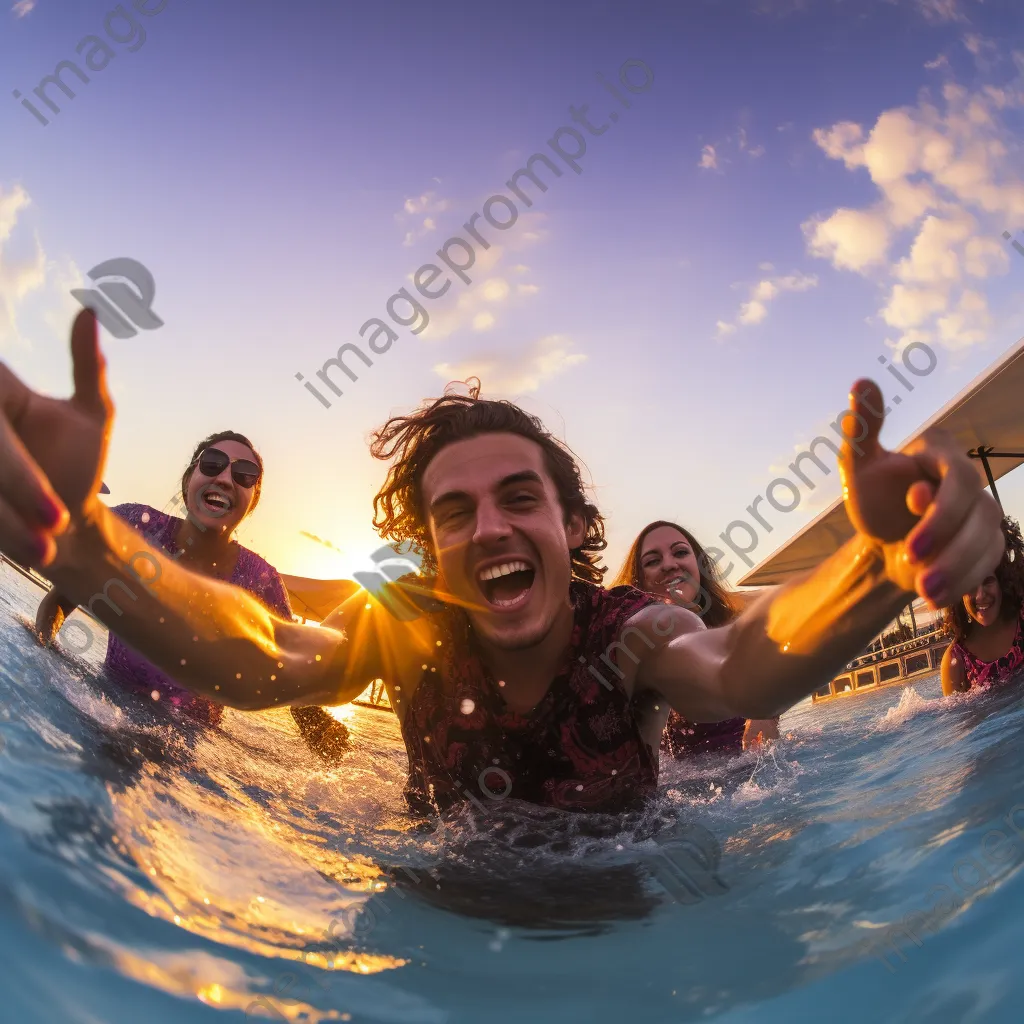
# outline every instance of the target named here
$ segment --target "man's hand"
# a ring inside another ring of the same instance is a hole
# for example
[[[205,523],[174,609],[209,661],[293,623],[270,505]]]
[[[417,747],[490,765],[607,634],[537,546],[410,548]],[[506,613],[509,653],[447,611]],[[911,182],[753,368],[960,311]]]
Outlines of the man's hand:
[[[0,550],[23,564],[42,569],[52,561],[56,553],[55,539],[70,522],[87,518],[99,491],[113,417],[113,407],[106,387],[104,359],[98,345],[95,315],[84,309],[74,321],[71,338],[75,394],[68,400],[50,399],[32,391],[5,366],[0,363]]]
[[[856,530],[880,543],[888,578],[902,589],[920,595],[934,609],[948,605],[976,587],[995,568],[1006,549],[1000,525],[1002,514],[995,499],[985,491],[974,464],[945,432],[933,431],[914,442],[901,454],[883,449],[877,440],[885,414],[881,391],[873,381],[860,380],[850,393],[850,418],[843,427],[846,438],[839,464],[847,512]],[[847,427],[853,419],[861,428],[856,434]]]

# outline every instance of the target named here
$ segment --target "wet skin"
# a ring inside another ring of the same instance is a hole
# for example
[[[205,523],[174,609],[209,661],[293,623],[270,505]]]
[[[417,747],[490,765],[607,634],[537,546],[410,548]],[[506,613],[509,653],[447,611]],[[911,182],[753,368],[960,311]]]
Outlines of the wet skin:
[[[628,695],[637,687],[656,692],[692,721],[774,716],[800,699],[847,661],[917,592],[936,608],[975,589],[1005,553],[1000,511],[953,438],[932,430],[897,453],[884,450],[878,439],[885,407],[878,386],[863,380],[851,392],[851,413],[861,425],[856,446],[844,444],[839,468],[855,536],[811,573],[756,602],[731,625],[706,632],[694,614],[662,604],[640,611],[629,623],[650,636],[660,620],[682,633],[642,653],[640,666],[621,681]],[[136,582],[136,575],[118,559],[139,537],[97,500],[113,418],[94,313],[83,311],[72,326],[75,395],[65,401],[36,394],[0,363],[0,551],[41,571],[74,600],[85,601],[107,584]],[[352,700],[366,686],[365,665],[353,640],[332,629],[309,629],[274,617],[251,595],[186,570],[159,552],[146,548],[161,573],[119,616],[99,605],[101,618],[162,671],[193,692],[244,710]],[[547,670],[564,654],[564,633],[569,623],[568,593],[557,590],[546,559],[542,559],[543,578],[530,583],[531,594],[494,616],[491,607],[479,615],[496,661],[503,654],[522,682],[538,689],[518,695],[525,706],[551,683]],[[429,649],[420,630],[400,623],[398,650],[379,649],[378,665],[396,667],[380,678],[404,678]],[[566,602],[549,628],[537,612],[538,602],[550,607]],[[459,588],[459,567],[450,570],[443,550],[438,553],[448,585]],[[531,638],[531,630],[545,635],[531,650],[517,647]],[[427,525],[432,536],[441,537],[431,515]]]

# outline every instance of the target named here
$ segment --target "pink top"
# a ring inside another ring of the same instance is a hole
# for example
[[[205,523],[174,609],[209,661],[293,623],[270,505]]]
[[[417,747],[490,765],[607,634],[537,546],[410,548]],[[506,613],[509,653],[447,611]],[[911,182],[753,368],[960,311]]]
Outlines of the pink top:
[[[109,677],[126,689],[152,696],[173,706],[191,717],[215,725],[224,713],[221,706],[184,690],[111,632],[109,638],[104,667]],[[270,610],[290,620],[291,610],[286,590],[276,569],[249,549],[239,546],[238,557],[233,571],[227,581],[253,594]],[[140,532],[150,544],[164,551],[173,557],[182,553],[175,541],[175,535],[182,520],[141,504],[122,504],[111,509],[117,516]]]
[[[951,659],[961,658],[970,688],[985,688],[1008,681],[1024,664],[1024,636],[1022,636],[1022,621],[1024,621],[1024,608],[1022,610],[1010,650],[998,659],[988,662],[982,660],[972,653],[961,642],[954,642],[951,646]]]

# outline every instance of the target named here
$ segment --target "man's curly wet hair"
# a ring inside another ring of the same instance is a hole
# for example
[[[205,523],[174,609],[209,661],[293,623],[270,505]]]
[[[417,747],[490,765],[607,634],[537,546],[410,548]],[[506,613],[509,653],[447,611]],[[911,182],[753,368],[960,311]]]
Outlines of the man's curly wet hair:
[[[422,479],[427,466],[442,448],[456,442],[492,432],[514,433],[540,445],[547,469],[554,483],[566,518],[578,513],[586,527],[582,544],[571,551],[572,574],[579,579],[599,585],[605,571],[596,554],[605,549],[604,520],[596,506],[587,500],[579,467],[571,450],[546,430],[541,421],[507,400],[482,400],[480,380],[474,378],[448,385],[442,397],[426,403],[410,415],[392,417],[372,435],[371,454],[379,460],[393,460],[386,481],[374,499],[374,525],[383,539],[395,542],[410,541],[421,550],[426,572],[437,574],[436,555],[432,547],[422,492]],[[468,394],[454,390],[461,386],[468,389]]]
[[[1018,522],[1009,516],[1003,518],[1001,525],[1006,544],[1006,550],[994,573],[1001,591],[1001,602],[1000,617],[1005,620],[1013,619],[1020,615],[1024,602],[1024,542]],[[943,611],[943,627],[956,643],[965,640],[976,623],[969,617],[962,599]]]

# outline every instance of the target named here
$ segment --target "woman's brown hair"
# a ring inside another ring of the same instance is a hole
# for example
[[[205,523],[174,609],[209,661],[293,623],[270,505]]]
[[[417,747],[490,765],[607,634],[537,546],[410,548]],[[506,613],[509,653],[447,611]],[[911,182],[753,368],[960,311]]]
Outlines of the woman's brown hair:
[[[579,466],[572,451],[548,431],[538,419],[507,400],[481,400],[479,379],[472,378],[448,385],[443,396],[427,403],[409,415],[392,417],[372,435],[371,454],[380,460],[393,460],[383,486],[374,498],[374,526],[384,540],[413,543],[420,551],[427,573],[437,574],[436,554],[432,548],[422,490],[423,472],[441,449],[453,443],[491,432],[513,433],[534,442],[542,449],[545,464],[557,490],[565,518],[578,514],[586,526],[582,544],[570,552],[573,576],[598,585],[605,571],[596,555],[605,548],[604,521],[596,506],[587,500]],[[468,388],[468,394],[452,390],[461,385]]]
[[[1007,548],[994,573],[1001,592],[1000,618],[1006,620],[1019,616],[1024,605],[1024,541],[1018,521],[1006,515],[1001,524]],[[943,627],[956,643],[965,640],[976,623],[968,614],[962,598],[953,605],[943,610]]]
[[[260,469],[260,476],[252,488],[252,498],[246,516],[254,510],[260,499],[263,474],[263,462],[259,453],[253,444],[245,435],[232,431],[222,431],[211,435],[198,443],[181,479],[181,491],[183,503],[187,506],[187,493],[188,485],[192,475],[198,464],[199,459],[204,450],[222,441],[229,440],[242,444],[250,449]]]
[[[727,624],[739,614],[739,608],[727,589],[717,567],[691,532],[674,522],[659,520],[651,523],[644,527],[632,544],[621,568],[611,585],[616,586],[628,585],[640,590],[645,590],[644,577],[641,563],[645,538],[654,530],[663,527],[674,529],[687,540],[695,554],[701,578],[700,585],[707,599],[699,602],[700,615],[707,626],[711,628]]]

